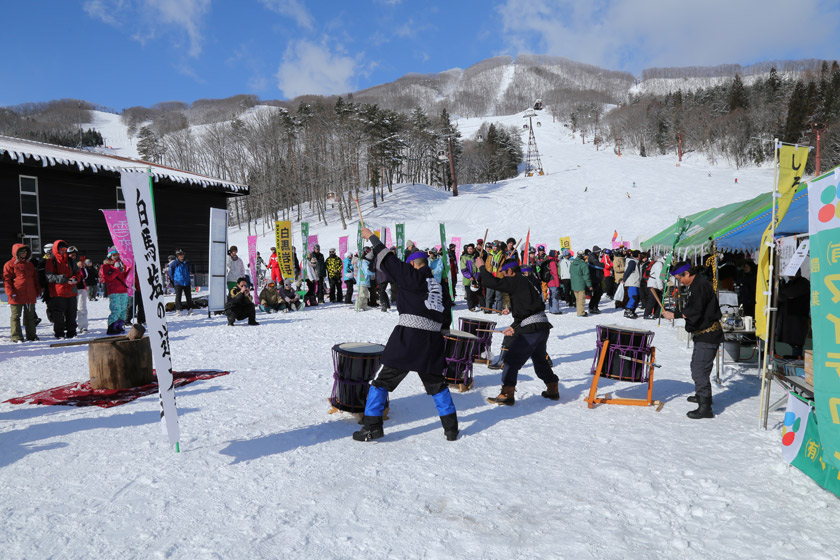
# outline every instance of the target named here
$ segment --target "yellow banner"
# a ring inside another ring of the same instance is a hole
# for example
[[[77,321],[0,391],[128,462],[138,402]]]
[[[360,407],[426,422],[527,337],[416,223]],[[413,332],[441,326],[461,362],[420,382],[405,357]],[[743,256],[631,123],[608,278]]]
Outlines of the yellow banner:
[[[779,165],[778,190],[780,196],[776,213],[775,224],[769,224],[763,235],[761,244],[757,269],[756,302],[755,309],[755,326],[756,336],[766,340],[768,329],[765,306],[767,305],[767,294],[769,290],[770,272],[770,246],[775,243],[772,232],[784,217],[791,203],[796,190],[805,171],[809,148],[783,145],[779,150]]]
[[[560,249],[567,249],[571,250],[571,245],[570,236],[566,236],[568,237],[563,237],[559,238],[560,245]]]
[[[294,280],[295,276],[294,265],[294,261],[292,251],[292,230],[290,221],[275,221],[275,232],[277,252],[281,273],[284,279],[287,278]]]

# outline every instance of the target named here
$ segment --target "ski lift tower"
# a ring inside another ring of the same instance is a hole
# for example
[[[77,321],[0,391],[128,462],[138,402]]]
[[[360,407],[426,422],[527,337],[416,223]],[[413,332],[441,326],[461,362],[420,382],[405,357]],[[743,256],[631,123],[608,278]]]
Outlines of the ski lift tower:
[[[545,174],[542,166],[540,157],[535,138],[532,119],[537,115],[533,109],[529,109],[523,117],[529,119],[529,138],[526,159],[525,173],[528,178],[536,174],[541,176]]]

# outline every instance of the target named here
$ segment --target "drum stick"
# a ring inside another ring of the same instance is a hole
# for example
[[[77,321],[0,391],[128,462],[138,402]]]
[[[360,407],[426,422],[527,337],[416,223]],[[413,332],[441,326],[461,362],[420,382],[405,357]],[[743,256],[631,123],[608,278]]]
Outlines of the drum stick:
[[[355,202],[360,220],[362,227],[365,228],[365,224],[360,208],[358,200],[358,198],[355,198]]]
[[[490,329],[476,329],[477,332],[487,332],[500,333],[504,333],[504,330]]]
[[[627,356],[622,355],[619,357],[623,360],[625,360],[646,365],[651,365],[656,368],[660,368],[662,366],[661,365],[654,363],[634,358]]]
[[[666,310],[660,299],[655,292],[651,288],[651,292],[655,300],[656,300],[663,312],[666,311]]]
[[[489,232],[489,228],[486,228],[484,236],[482,239],[485,246],[486,246],[487,242],[487,236]]]
[[[520,238],[520,239],[516,244],[514,248],[514,251],[517,250],[518,247],[522,240],[522,238]]]
[[[484,307],[480,307],[480,309],[494,312],[495,313],[501,314],[501,311],[491,308]]]

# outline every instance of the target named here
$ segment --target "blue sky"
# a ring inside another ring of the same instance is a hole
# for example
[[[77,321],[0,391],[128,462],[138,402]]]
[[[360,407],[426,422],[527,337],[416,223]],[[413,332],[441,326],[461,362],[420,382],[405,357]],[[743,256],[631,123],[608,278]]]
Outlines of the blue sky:
[[[773,58],[840,58],[840,0],[689,0],[447,0],[359,0],[307,2],[303,0],[35,0],[28,2],[2,0],[3,32],[0,36],[0,106],[68,97],[79,98],[117,109],[174,100],[186,102],[251,92],[264,99],[287,99],[304,93],[329,94],[351,91],[394,80],[409,72],[432,73],[470,65],[495,55],[527,53],[553,54],[638,75],[646,67],[749,63]]]

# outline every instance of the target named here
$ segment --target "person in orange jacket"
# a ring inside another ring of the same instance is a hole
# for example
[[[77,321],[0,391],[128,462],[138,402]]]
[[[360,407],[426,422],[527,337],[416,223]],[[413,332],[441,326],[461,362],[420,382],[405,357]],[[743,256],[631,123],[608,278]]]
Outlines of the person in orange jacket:
[[[39,340],[36,334],[36,324],[35,305],[38,297],[42,291],[35,266],[30,260],[31,252],[30,248],[23,244],[14,244],[12,248],[12,259],[6,262],[3,268],[3,278],[4,286],[11,308],[11,341],[18,344],[23,341],[21,325],[21,317],[22,315],[26,334],[26,340],[31,341]]]
[[[77,285],[81,278],[77,265],[67,254],[68,245],[62,240],[57,240],[53,243],[52,258],[46,261],[45,271],[49,286],[48,316],[53,323],[55,338],[72,338],[76,336],[77,324],[76,320],[77,310]]]

